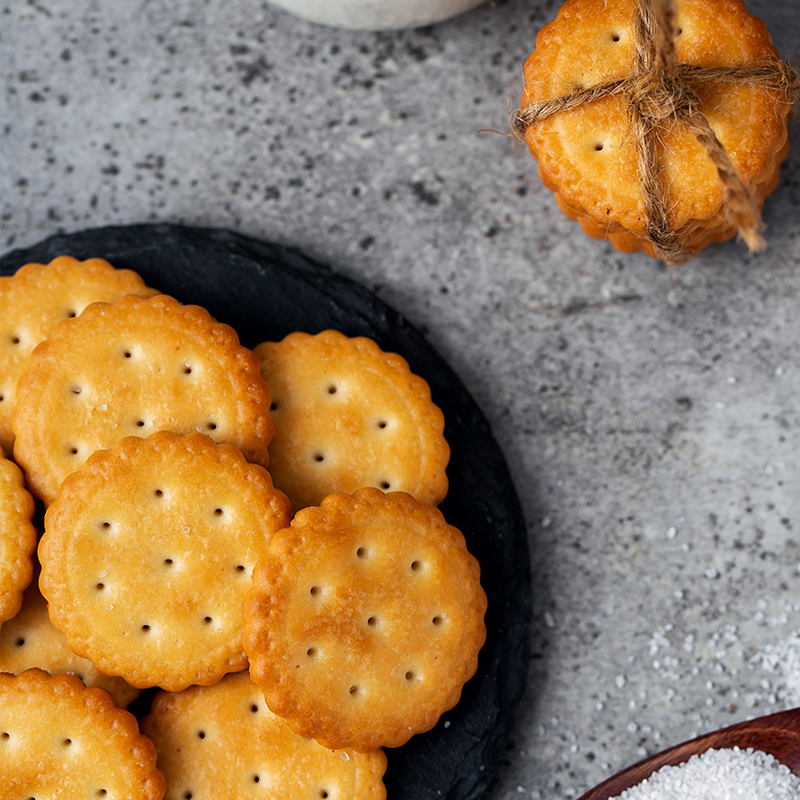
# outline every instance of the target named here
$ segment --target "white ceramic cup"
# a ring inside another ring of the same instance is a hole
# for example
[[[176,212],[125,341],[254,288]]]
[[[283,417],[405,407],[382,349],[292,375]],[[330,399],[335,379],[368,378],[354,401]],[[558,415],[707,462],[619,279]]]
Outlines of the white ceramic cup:
[[[462,13],[481,4],[485,0],[269,0],[274,4],[312,22],[342,28],[378,31],[420,27],[438,22]]]

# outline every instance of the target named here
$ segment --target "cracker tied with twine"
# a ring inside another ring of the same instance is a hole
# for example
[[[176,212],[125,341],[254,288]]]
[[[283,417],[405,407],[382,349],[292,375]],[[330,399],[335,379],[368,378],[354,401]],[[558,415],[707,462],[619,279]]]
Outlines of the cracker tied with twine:
[[[747,12],[742,0],[609,0],[604,5],[584,0],[567,0],[555,20],[539,30],[535,51],[525,64],[525,87],[520,107],[511,114],[510,129],[519,140],[526,141],[538,161],[541,178],[555,192],[560,208],[593,236],[609,239],[620,251],[643,250],[672,266],[679,265],[711,241],[725,241],[738,233],[751,251],[763,249],[761,207],[765,196],[777,186],[780,164],[788,151],[787,120],[800,92],[799,73],[778,54],[762,21]]]

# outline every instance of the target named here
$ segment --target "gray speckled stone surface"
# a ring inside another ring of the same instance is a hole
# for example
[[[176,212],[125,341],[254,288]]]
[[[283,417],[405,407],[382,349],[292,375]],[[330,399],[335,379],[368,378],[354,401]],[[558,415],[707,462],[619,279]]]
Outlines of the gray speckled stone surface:
[[[481,130],[504,130],[537,29],[557,11],[556,2],[497,2],[423,30],[382,33],[347,32],[315,26],[257,0],[85,0],[30,0],[3,4],[0,14],[0,62],[3,78],[0,160],[3,250],[25,246],[58,231],[156,220],[231,229],[298,248],[371,288],[419,327],[454,367],[485,412],[509,461],[528,519],[533,561],[535,615],[530,683],[491,798],[572,798],[644,755],[722,725],[800,704],[800,357],[800,155],[793,149],[764,211],[769,247],[752,257],[736,242],[710,248],[674,272],[643,255],[624,255],[581,234],[577,225],[563,218],[536,176],[535,163],[515,140]],[[800,13],[794,0],[753,0],[748,7],[766,21],[782,54],[798,57]]]

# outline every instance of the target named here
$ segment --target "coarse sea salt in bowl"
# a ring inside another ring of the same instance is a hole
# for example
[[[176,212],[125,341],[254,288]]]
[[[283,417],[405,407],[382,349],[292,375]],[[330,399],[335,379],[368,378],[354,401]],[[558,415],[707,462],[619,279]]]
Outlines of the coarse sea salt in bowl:
[[[420,27],[442,21],[467,11],[482,4],[485,0],[270,0],[271,3],[312,22],[325,25],[356,30],[384,31]]]
[[[736,797],[751,800],[798,800],[800,796],[800,708],[746,721],[706,734],[668,749],[641,761],[616,774],[582,796],[579,800],[715,800],[732,800]]]

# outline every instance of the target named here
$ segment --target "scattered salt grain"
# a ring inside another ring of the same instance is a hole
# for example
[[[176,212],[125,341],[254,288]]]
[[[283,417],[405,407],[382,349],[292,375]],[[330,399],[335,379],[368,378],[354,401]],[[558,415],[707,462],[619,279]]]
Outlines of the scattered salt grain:
[[[777,694],[781,699],[786,707],[794,707],[800,705],[800,629],[779,643],[767,645],[759,655],[762,667],[774,676],[774,681]]]
[[[637,785],[624,791],[612,800],[725,800],[744,798],[748,800],[797,800],[800,795],[800,777],[791,772],[789,768],[770,755],[750,748],[744,749],[735,747],[724,749],[711,749],[700,755],[695,755],[679,766],[665,766]]]

